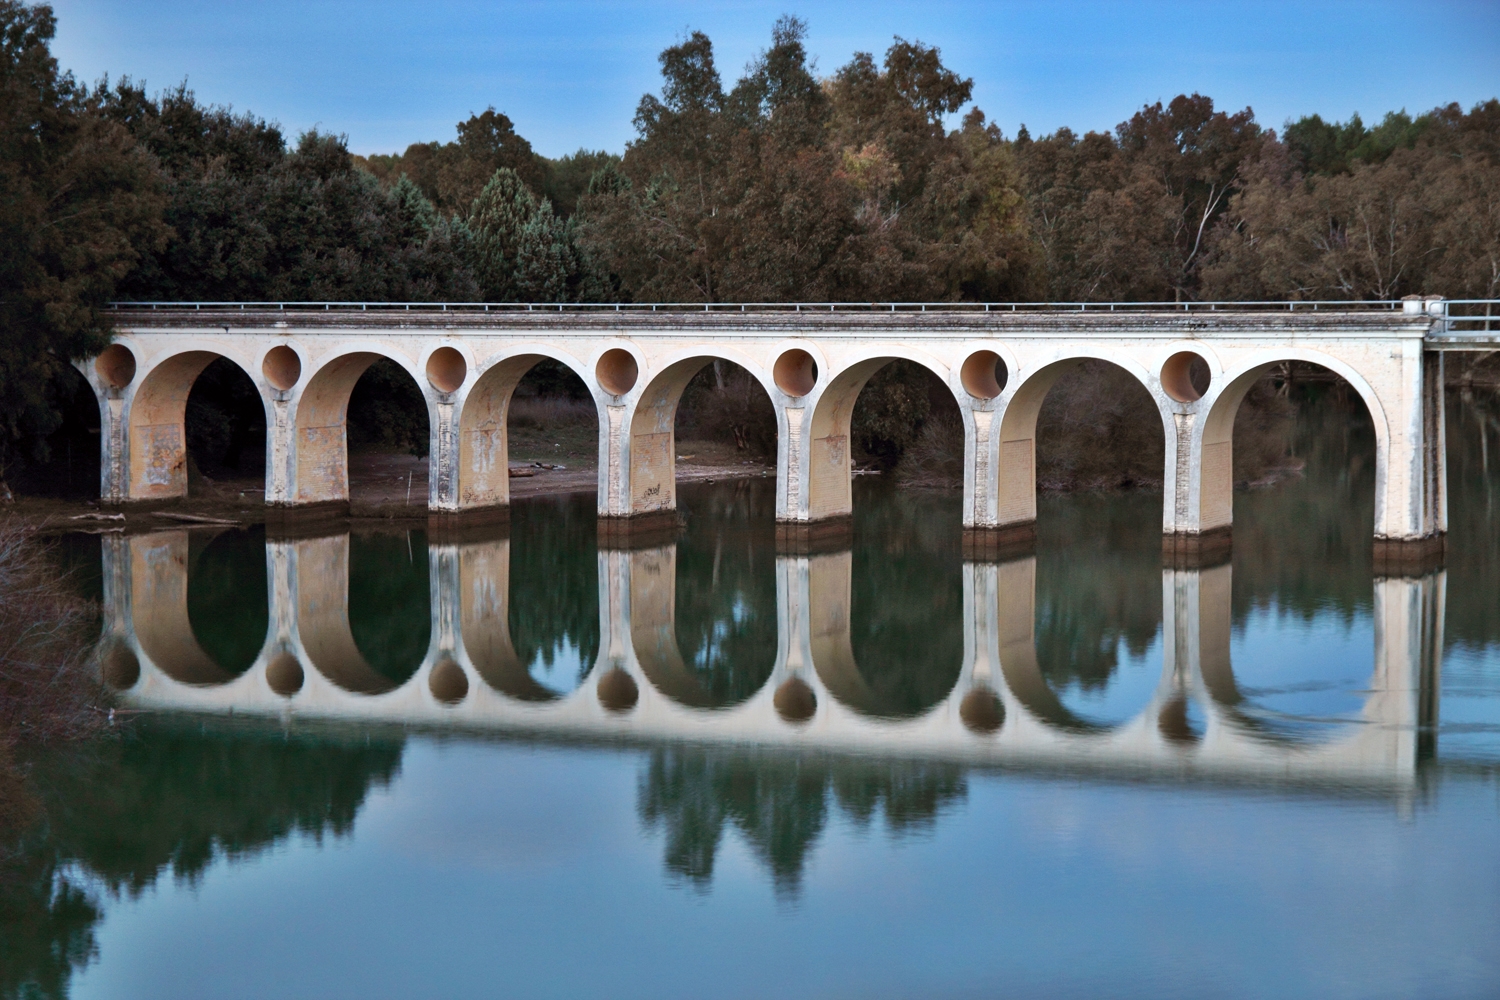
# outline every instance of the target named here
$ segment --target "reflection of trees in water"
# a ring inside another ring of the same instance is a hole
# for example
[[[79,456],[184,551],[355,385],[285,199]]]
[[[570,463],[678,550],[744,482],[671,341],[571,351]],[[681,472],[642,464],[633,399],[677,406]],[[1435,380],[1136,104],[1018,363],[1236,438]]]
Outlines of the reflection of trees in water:
[[[95,898],[60,869],[65,865],[54,853],[28,842],[15,855],[0,861],[0,997],[57,998],[67,997],[70,973],[87,965],[98,953],[95,928],[103,914]]]
[[[967,781],[960,767],[942,763],[877,761],[860,758],[808,757],[750,750],[673,749],[654,750],[638,785],[638,808],[643,824],[651,830],[661,827],[665,835],[665,864],[669,872],[704,890],[711,883],[715,858],[726,824],[731,824],[770,871],[777,894],[795,895],[799,890],[807,855],[828,823],[831,796],[852,823],[867,828],[880,808],[890,831],[897,835],[930,827],[944,808],[966,798]]]
[[[592,493],[529,499],[514,506],[511,515],[509,630],[520,663],[532,664],[540,658],[548,667],[566,650],[575,646],[579,652],[582,673],[587,673],[595,661],[599,645],[599,623],[596,504]]]
[[[413,675],[428,652],[431,630],[427,537],[421,529],[397,533],[352,534],[350,538],[348,602],[349,625],[356,646],[372,668],[399,686]]]
[[[269,620],[264,526],[256,526],[243,530],[230,530],[217,533],[194,531],[189,533],[189,568],[187,584],[187,611],[194,636],[206,655],[230,675],[238,676],[252,665],[265,643]]]
[[[403,744],[398,740],[369,742],[254,725],[169,720],[141,723],[141,729],[115,740],[41,752],[30,761],[29,783],[40,804],[40,816],[0,867],[0,996],[66,996],[70,971],[87,963],[97,951],[93,930],[103,911],[87,880],[97,879],[109,892],[135,895],[152,886],[169,868],[177,879],[197,879],[217,857],[243,858],[264,850],[296,832],[316,838],[347,835],[371,788],[388,784],[398,773]]]
[[[1495,615],[1495,595],[1500,593],[1500,387],[1492,383],[1449,388],[1447,416],[1449,507],[1449,531],[1446,641],[1458,646],[1478,647],[1500,643],[1500,616]],[[1493,355],[1476,368],[1493,379],[1500,368],[1500,355]]]
[[[1234,497],[1233,582],[1233,615],[1238,627],[1252,610],[1271,608],[1307,619],[1335,613],[1346,624],[1372,608],[1372,546],[1375,452],[1373,424],[1362,400],[1348,383],[1325,376],[1318,382],[1304,377],[1285,387],[1298,412],[1291,442],[1292,457],[1305,461],[1303,476],[1278,487],[1237,492]]]
[[[1059,691],[1075,684],[1087,690],[1105,687],[1118,666],[1118,652],[1122,643],[1132,656],[1142,657],[1155,639],[1161,624],[1160,493],[1134,491],[1121,495],[1082,493],[1065,497],[1045,496],[1039,499],[1035,627],[1035,644],[1039,671]]]
[[[697,677],[713,706],[726,706],[745,701],[765,684],[775,666],[778,633],[774,540],[774,480],[740,480],[706,489],[684,490],[683,507],[688,514],[688,529],[679,540],[676,555],[677,572],[675,634],[685,667]]]
[[[910,716],[931,708],[950,693],[963,667],[963,588],[961,566],[961,498],[950,492],[897,493],[885,487],[861,488],[855,502],[855,545],[853,551],[850,636],[853,656],[859,672],[875,698],[869,709],[879,715]]]

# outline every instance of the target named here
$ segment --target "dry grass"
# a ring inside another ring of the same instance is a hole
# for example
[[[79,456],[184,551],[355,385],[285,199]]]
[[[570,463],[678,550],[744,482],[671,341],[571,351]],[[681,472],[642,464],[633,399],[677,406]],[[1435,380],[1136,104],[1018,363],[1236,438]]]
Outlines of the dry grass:
[[[511,461],[563,461],[571,467],[593,466],[597,460],[598,419],[594,401],[555,396],[516,396],[512,398],[508,413],[508,432]]]
[[[96,620],[94,607],[71,592],[44,548],[31,531],[9,524],[0,524],[0,746],[73,738],[96,732],[101,720],[95,708],[101,692],[88,667]]]
[[[22,745],[82,738],[100,731],[106,720],[94,707],[102,690],[89,671],[89,652],[95,624],[95,609],[70,591],[46,551],[29,531],[10,523],[0,524],[0,869],[17,855],[17,837],[35,821],[41,810],[13,753]]]
[[[895,477],[903,483],[925,486],[962,486],[965,439],[963,427],[958,416],[951,414],[940,414],[927,419],[913,444],[904,450],[895,469]]]

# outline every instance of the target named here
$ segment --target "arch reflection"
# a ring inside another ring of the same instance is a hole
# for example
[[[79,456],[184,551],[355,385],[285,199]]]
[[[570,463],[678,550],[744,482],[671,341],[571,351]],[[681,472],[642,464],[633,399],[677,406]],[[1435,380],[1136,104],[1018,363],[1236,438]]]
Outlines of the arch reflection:
[[[482,679],[495,690],[522,701],[541,702],[556,699],[560,693],[536,681],[516,652],[509,629],[510,601],[510,541],[508,537],[484,542],[454,546],[458,569],[460,635],[470,661]]]
[[[725,706],[679,653],[677,546],[571,553],[597,565],[599,645],[588,672],[599,680],[561,692],[548,689],[528,670],[510,638],[508,594],[547,584],[536,572],[517,579],[509,536],[458,544],[413,545],[410,567],[423,567],[432,614],[418,632],[422,659],[407,677],[393,677],[370,662],[349,623],[357,540],[346,534],[269,543],[271,634],[252,669],[236,680],[204,654],[186,617],[188,531],[109,538],[104,547],[108,636],[100,654],[101,670],[133,657],[138,669],[110,674],[123,702],[143,707],[275,714],[290,710],[309,715],[427,725],[461,725],[572,734],[585,738],[624,733],[640,739],[696,740],[959,759],[972,762],[1290,780],[1414,781],[1418,747],[1435,721],[1444,592],[1443,574],[1374,581],[1374,659],[1358,713],[1337,720],[1292,719],[1263,705],[1232,668],[1231,567],[1162,570],[1162,665],[1153,693],[1135,716],[1107,729],[1080,718],[1061,702],[1037,664],[1036,558],[962,563],[964,644],[960,674],[938,702],[918,715],[881,715],[882,696],[859,669],[850,638],[851,552],[776,557],[777,645],[770,674],[748,696]]]
[[[212,656],[202,647],[195,632],[191,604],[204,604],[201,587],[197,595],[191,594],[189,570],[194,534],[209,540],[221,532],[213,530],[183,530],[162,531],[129,539],[111,539],[105,544],[106,554],[128,544],[129,556],[130,623],[142,651],[159,670],[180,683],[197,686],[223,685],[237,678],[249,665],[232,656],[226,664]],[[265,616],[252,613],[246,618],[252,630],[232,637],[237,647],[254,649],[257,654],[265,641]],[[262,558],[258,591],[252,576],[235,598],[241,606],[254,608],[257,603],[264,609],[264,562]],[[217,600],[209,600],[207,610],[219,611]],[[252,628],[259,623],[258,635]],[[213,616],[200,615],[200,621]]]
[[[366,658],[355,638],[351,622],[350,564],[352,535],[344,534],[287,543],[294,555],[297,632],[309,661],[319,673],[345,691],[360,694],[380,694],[396,689],[404,678],[388,667],[380,670]]]

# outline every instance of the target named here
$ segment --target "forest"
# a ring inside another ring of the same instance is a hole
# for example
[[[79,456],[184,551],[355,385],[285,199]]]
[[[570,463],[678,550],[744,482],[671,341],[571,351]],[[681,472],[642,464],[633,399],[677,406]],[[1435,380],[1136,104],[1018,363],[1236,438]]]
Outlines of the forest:
[[[493,106],[457,124],[452,140],[414,143],[398,154],[354,156],[344,136],[315,130],[290,138],[273,121],[199,102],[185,83],[154,93],[130,78],[81,83],[59,67],[49,48],[56,24],[50,7],[0,0],[0,234],[0,467],[44,460],[72,383],[65,367],[107,342],[111,300],[304,300],[541,302],[1016,301],[1387,299],[1426,292],[1459,299],[1500,297],[1500,101],[1387,114],[1375,125],[1307,116],[1277,131],[1195,92],[1141,108],[1110,132],[1007,135],[971,102],[973,81],[943,63],[939,49],[896,37],[884,54],[860,53],[825,77],[811,68],[804,21],[781,17],[761,55],[730,85],[717,70],[711,39],[696,31],[660,53],[661,91],[641,97],[624,154],[585,150],[553,160],[540,155]],[[868,390],[887,402],[865,422],[865,451],[894,459],[921,431],[931,406],[914,373],[894,364]],[[1082,396],[1112,393],[1105,373]]]

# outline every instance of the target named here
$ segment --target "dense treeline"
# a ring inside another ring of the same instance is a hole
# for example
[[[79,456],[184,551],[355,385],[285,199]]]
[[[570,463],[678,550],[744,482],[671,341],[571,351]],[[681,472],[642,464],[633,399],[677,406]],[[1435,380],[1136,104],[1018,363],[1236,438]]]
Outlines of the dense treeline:
[[[1111,132],[1006,135],[971,103],[972,81],[943,64],[938,49],[898,38],[881,58],[862,52],[824,78],[812,71],[799,19],[781,18],[764,53],[726,88],[707,37],[697,32],[661,53],[662,91],[642,97],[624,156],[583,150],[555,161],[539,155],[493,107],[458,124],[454,141],[412,144],[401,155],[354,157],[341,136],[312,131],[290,141],[274,123],[198,102],[184,85],[154,95],[130,79],[84,86],[59,69],[49,50],[55,20],[49,7],[0,0],[0,225],[7,246],[0,273],[0,466],[43,443],[60,422],[61,367],[104,343],[108,299],[512,301],[1035,300],[1390,298],[1418,292],[1468,298],[1500,296],[1500,101],[1389,115],[1375,128],[1305,117],[1278,134],[1257,124],[1250,109],[1227,113],[1197,93],[1145,107]]]

